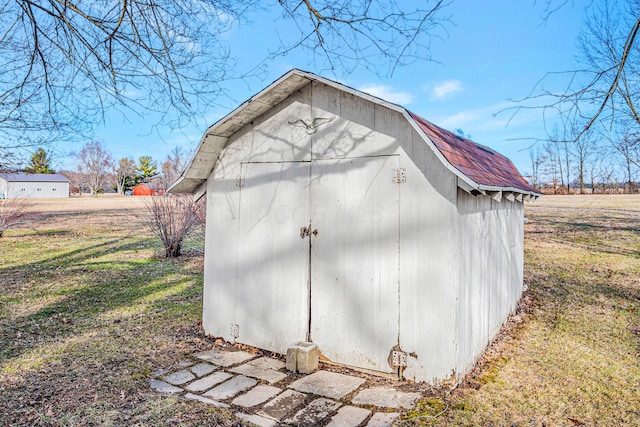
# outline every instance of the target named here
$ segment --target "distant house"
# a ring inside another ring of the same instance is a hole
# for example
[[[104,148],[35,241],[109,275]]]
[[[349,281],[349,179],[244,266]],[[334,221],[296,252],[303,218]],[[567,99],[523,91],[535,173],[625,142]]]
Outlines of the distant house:
[[[69,198],[69,182],[67,178],[60,174],[37,174],[15,173],[0,173],[0,199],[5,198]]]

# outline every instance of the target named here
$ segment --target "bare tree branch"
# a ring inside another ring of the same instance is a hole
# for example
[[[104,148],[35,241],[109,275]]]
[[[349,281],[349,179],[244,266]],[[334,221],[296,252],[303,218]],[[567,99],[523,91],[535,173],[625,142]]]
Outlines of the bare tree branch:
[[[445,37],[448,18],[442,16],[447,0],[427,0],[416,6],[407,6],[393,0],[281,0],[269,5],[253,0],[74,0],[5,0],[0,7],[0,151],[14,141],[39,140],[34,145],[60,137],[90,140],[92,128],[105,119],[104,113],[110,108],[157,113],[163,124],[178,127],[205,115],[222,92],[222,83],[230,79],[245,79],[264,70],[273,59],[296,50],[305,50],[326,69],[338,74],[349,74],[356,68],[365,68],[381,74],[392,74],[396,68],[419,59],[430,60],[430,44],[433,37]],[[278,27],[285,29],[278,47],[244,69],[238,68],[225,33],[248,21],[252,15],[262,12],[281,11]]]

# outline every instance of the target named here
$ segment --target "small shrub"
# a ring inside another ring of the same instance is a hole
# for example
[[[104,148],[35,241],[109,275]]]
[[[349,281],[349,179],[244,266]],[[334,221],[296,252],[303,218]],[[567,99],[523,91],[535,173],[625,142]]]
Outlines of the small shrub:
[[[0,200],[0,238],[6,230],[17,226],[25,220],[27,216],[27,211],[28,203],[26,199],[14,198],[4,199]]]
[[[203,216],[201,211],[204,210],[204,203],[200,201],[196,202],[191,195],[176,195],[171,194],[163,196],[151,196],[145,203],[147,214],[144,220],[151,229],[154,234],[161,240],[165,249],[165,255],[168,259],[180,256],[183,242],[190,234],[200,229],[203,225],[202,220]]]

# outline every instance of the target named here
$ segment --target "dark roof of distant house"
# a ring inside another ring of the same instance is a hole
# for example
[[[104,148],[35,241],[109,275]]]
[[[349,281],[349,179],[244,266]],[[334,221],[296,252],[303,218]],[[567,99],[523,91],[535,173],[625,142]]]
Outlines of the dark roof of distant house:
[[[68,182],[67,178],[60,174],[38,174],[16,173],[0,173],[0,178],[2,178],[9,182]]]
[[[452,166],[479,184],[490,186],[513,188],[536,193],[537,191],[529,185],[509,159],[488,147],[482,145],[441,128],[413,113],[409,112],[411,116]]]

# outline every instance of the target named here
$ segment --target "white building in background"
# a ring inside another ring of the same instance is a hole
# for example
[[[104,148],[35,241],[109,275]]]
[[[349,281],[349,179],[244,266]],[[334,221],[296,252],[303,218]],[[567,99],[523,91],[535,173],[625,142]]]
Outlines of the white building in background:
[[[472,367],[517,304],[523,289],[524,201],[539,197],[508,159],[493,150],[438,127],[402,107],[307,72],[293,70],[207,129],[188,168],[169,191],[193,194],[197,198],[207,195],[203,325],[205,333],[283,354],[292,343],[304,340],[317,343],[324,360],[429,383],[452,379],[459,382]]]
[[[60,174],[37,174],[15,173],[0,173],[0,199],[9,198],[69,198],[69,180]]]

